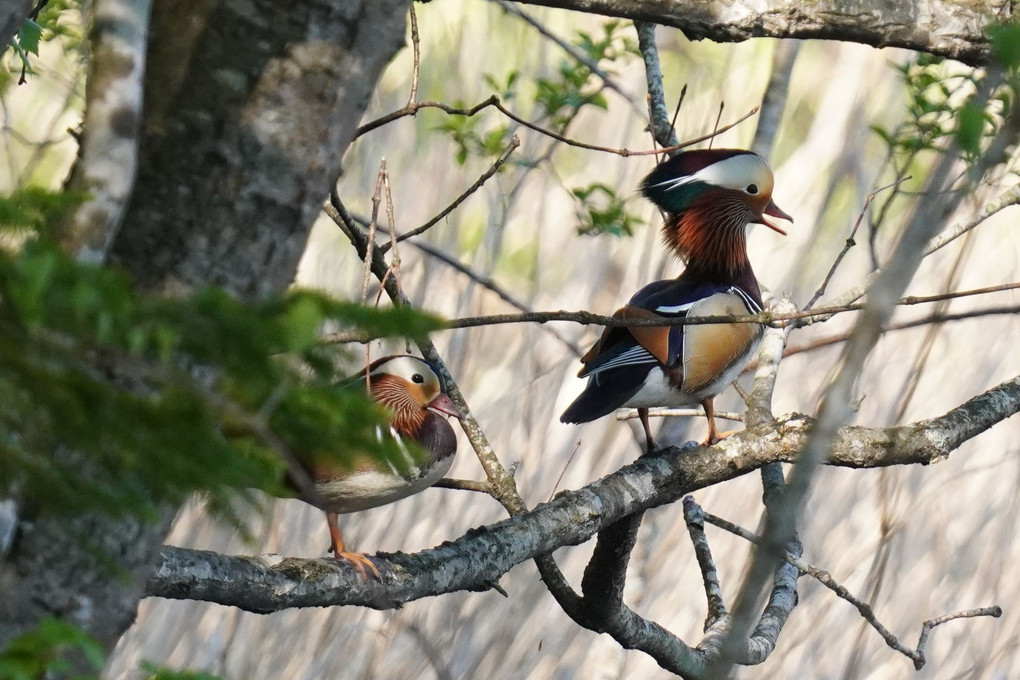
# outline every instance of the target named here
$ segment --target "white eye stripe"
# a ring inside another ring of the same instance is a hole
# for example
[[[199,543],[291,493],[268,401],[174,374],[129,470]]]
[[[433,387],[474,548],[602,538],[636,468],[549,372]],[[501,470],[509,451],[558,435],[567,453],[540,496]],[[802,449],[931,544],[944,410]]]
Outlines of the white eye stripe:
[[[395,357],[382,363],[372,371],[372,375],[387,374],[398,376],[413,383],[413,375],[418,374],[425,380],[421,384],[429,384],[434,383],[438,385],[439,381],[433,370],[422,360],[412,356],[407,355]]]
[[[703,168],[692,174],[665,180],[651,187],[664,187],[667,191],[689,183],[700,182],[746,192],[749,185],[755,185],[757,191],[754,195],[770,194],[774,183],[771,171],[763,158],[754,154],[740,154],[717,162]]]

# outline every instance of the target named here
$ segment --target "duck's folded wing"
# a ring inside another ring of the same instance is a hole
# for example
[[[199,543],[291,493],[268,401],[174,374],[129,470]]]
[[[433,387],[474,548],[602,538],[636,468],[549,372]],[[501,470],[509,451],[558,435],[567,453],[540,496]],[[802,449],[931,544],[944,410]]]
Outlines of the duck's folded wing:
[[[698,392],[709,385],[746,354],[760,338],[763,331],[761,324],[736,322],[692,325],[685,327],[683,354],[683,391],[691,393]],[[719,292],[695,303],[689,310],[690,316],[744,315],[749,313],[747,302],[739,289],[731,288],[724,292]]]

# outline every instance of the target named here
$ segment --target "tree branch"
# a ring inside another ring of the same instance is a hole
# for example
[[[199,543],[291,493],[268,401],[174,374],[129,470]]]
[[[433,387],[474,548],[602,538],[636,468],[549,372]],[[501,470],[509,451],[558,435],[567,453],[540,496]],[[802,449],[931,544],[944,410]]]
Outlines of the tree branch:
[[[849,5],[839,0],[820,0],[809,4],[790,0],[769,0],[760,3],[744,0],[722,3],[679,0],[526,0],[531,4],[581,11],[661,24],[678,28],[691,40],[709,39],[715,42],[738,42],[757,37],[835,40],[857,42],[878,47],[900,47],[946,57],[977,66],[988,64],[991,56],[990,47],[983,30],[992,23],[1010,20],[1014,15],[1011,1],[1003,0],[978,4],[965,0],[921,0],[909,3],[871,3]]]
[[[456,540],[416,554],[380,554],[376,559],[384,574],[381,580],[363,580],[354,568],[336,560],[229,556],[168,546],[163,548],[159,565],[148,584],[147,594],[166,598],[203,600],[263,613],[295,607],[357,605],[386,610],[416,599],[457,591],[485,589],[516,564],[568,545],[577,545],[625,516],[678,500],[690,492],[734,478],[772,462],[796,460],[814,423],[809,417],[791,413],[772,424],[738,433],[715,445],[682,452],[673,448],[651,455],[581,489],[560,494],[556,499],[513,518],[473,531]],[[1018,375],[937,418],[892,428],[842,427],[836,433],[829,464],[859,468],[939,462],[966,441],[1020,411],[1020,379]]]
[[[835,580],[828,572],[810,564],[795,554],[784,551],[779,557],[802,573],[810,576],[856,608],[866,622],[879,633],[888,646],[905,655],[913,661],[917,671],[926,664],[925,649],[930,630],[936,626],[954,619],[981,616],[999,617],[1002,613],[1001,607],[994,606],[951,613],[924,622],[920,639],[916,648],[912,650],[908,648],[878,620],[871,606],[851,593],[847,588]],[[735,524],[704,512],[689,497],[684,499],[685,515],[689,504],[693,516],[700,517],[701,521],[709,523],[757,545],[764,545],[760,537]]]

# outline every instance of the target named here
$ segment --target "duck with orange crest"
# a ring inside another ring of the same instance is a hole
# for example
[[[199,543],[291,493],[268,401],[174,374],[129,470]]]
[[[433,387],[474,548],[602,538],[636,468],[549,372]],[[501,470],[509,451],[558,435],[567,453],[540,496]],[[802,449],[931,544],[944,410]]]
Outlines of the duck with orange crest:
[[[657,166],[641,183],[641,192],[667,215],[662,230],[666,246],[687,265],[677,279],[657,281],[642,288],[612,316],[622,319],[644,319],[757,314],[763,309],[761,294],[746,251],[746,227],[755,222],[786,235],[770,218],[793,220],[772,201],[773,175],[765,160],[751,151],[735,149],[685,151]],[[679,407],[703,405],[708,421],[707,446],[721,439],[714,421],[713,398],[737,377],[757,348],[764,330],[761,324],[736,322],[694,325],[607,327],[595,345],[583,356],[579,377],[588,377],[587,387],[560,416],[563,423],[587,423],[623,407],[638,408],[649,451],[655,447],[648,420],[649,407]]]
[[[396,440],[407,458],[404,470],[366,454],[344,464],[323,460],[301,460],[301,466],[311,480],[313,494],[302,494],[301,498],[325,511],[331,539],[330,551],[336,558],[352,563],[364,577],[368,569],[378,577],[380,572],[367,555],[348,551],[339,528],[339,515],[361,511],[387,504],[420,492],[438,482],[451,467],[456,451],[456,436],[446,417],[460,418],[461,414],[447,394],[445,384],[438,370],[426,361],[410,355],[395,355],[380,358],[371,363],[366,370],[347,383],[368,383],[369,394],[389,413],[389,432],[379,434]]]

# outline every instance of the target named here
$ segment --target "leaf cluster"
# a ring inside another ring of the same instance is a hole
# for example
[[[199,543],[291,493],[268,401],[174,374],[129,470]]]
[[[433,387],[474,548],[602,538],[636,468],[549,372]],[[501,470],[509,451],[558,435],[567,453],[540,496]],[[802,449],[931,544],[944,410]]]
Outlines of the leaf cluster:
[[[104,666],[104,655],[101,645],[93,638],[78,627],[55,618],[43,618],[37,627],[12,640],[0,653],[0,680],[36,680],[53,677],[65,677],[71,666],[69,655],[81,655],[88,664],[98,671]]]
[[[213,287],[176,300],[140,294],[125,275],[113,269],[79,265],[45,240],[34,240],[16,254],[0,255],[0,495],[14,493],[33,511],[110,513],[154,516],[161,503],[179,502],[195,491],[205,491],[212,510],[231,518],[238,489],[260,488],[274,494],[291,494],[283,480],[293,460],[331,458],[343,463],[369,454],[406,467],[406,458],[397,445],[375,434],[386,416],[359,384],[336,384],[337,349],[318,342],[320,329],[327,323],[364,330],[376,336],[418,337],[439,326],[439,321],[405,308],[381,310],[335,300],[307,290],[253,303],[242,303]]]
[[[39,680],[43,678],[69,677],[74,657],[83,659],[85,665],[96,670],[93,674],[73,676],[79,680],[96,680],[106,661],[102,645],[80,627],[53,617],[46,617],[33,629],[13,639],[0,653],[0,680]],[[168,669],[143,661],[141,666],[147,680],[220,680],[217,676],[204,673]]]
[[[986,102],[976,100],[976,93],[987,74],[977,69],[952,69],[943,58],[920,54],[909,62],[896,67],[904,81],[908,99],[906,109],[907,119],[893,131],[874,124],[871,129],[882,138],[893,154],[911,161],[922,151],[941,152],[947,140],[952,139],[957,143],[967,160],[973,161],[984,152],[988,140],[995,135],[1011,102],[1014,87],[1009,83],[997,89]]]
[[[553,128],[559,130],[566,128],[581,109],[589,105],[606,111],[608,104],[603,93],[604,85],[588,64],[593,63],[607,73],[613,73],[613,65],[639,52],[636,43],[624,33],[631,23],[617,20],[610,20],[601,25],[603,35],[595,37],[584,31],[576,31],[572,42],[590,60],[586,63],[570,60],[560,60],[553,77],[536,80],[537,91],[535,101],[542,113],[542,117],[551,122]]]
[[[31,56],[38,56],[41,42],[57,39],[61,40],[67,49],[76,49],[81,41],[81,34],[72,22],[62,21],[66,12],[77,9],[79,3],[75,0],[49,0],[39,10],[37,16],[26,19],[8,45],[20,62],[23,82],[26,74],[34,74],[31,61]],[[0,75],[0,91],[10,82],[6,72]]]
[[[633,236],[634,227],[640,220],[626,210],[626,199],[620,197],[612,187],[602,183],[592,183],[585,187],[573,188],[572,193],[580,202],[577,214],[579,224],[576,231],[581,235],[592,235],[607,234],[618,237]]]

